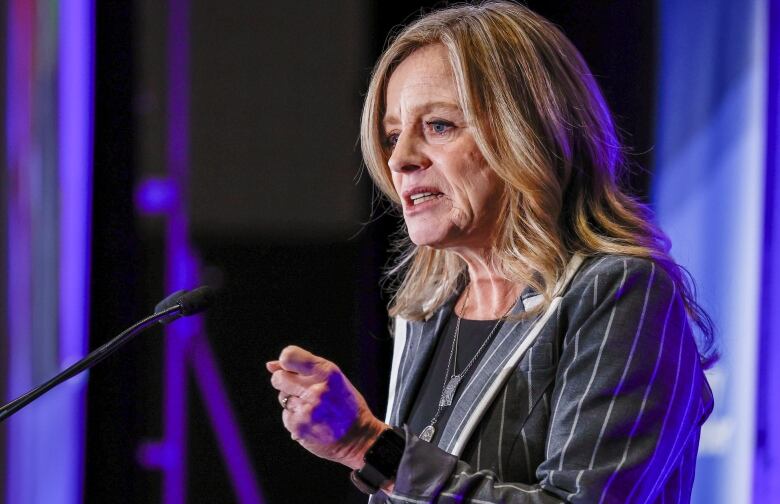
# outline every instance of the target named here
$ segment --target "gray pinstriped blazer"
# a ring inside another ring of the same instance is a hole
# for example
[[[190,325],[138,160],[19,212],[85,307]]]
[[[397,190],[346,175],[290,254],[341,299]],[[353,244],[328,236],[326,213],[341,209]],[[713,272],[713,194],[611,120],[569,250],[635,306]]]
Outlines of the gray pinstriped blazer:
[[[699,362],[699,356],[678,291],[666,272],[648,260],[622,256],[601,256],[587,259],[546,317],[506,322],[485,353],[469,382],[462,386],[437,446],[424,442],[406,429],[406,447],[391,496],[381,492],[371,497],[371,503],[466,502],[480,503],[627,502],[689,502],[700,430],[712,407],[712,396]],[[426,322],[400,322],[396,328],[396,348],[387,420],[392,425],[404,425],[439,335],[458,296],[454,296]],[[520,312],[540,301],[538,296],[522,296],[513,311]]]

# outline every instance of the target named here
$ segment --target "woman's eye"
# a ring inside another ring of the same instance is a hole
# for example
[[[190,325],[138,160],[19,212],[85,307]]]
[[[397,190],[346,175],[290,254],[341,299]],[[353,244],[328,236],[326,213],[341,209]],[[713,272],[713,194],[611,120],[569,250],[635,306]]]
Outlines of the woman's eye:
[[[397,144],[399,136],[399,134],[395,133],[386,136],[385,141],[386,145],[390,148],[393,148]]]
[[[453,124],[447,121],[438,120],[430,121],[426,123],[429,128],[436,134],[441,135],[446,133],[452,128]]]

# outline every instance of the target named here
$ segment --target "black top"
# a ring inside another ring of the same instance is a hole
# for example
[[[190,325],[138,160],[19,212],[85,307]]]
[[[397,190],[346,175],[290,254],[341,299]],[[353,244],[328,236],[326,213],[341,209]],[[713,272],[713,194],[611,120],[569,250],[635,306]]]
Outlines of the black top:
[[[425,427],[429,425],[435,414],[443,391],[445,380],[445,374],[452,347],[457,318],[453,312],[439,337],[427,373],[423,379],[410,412],[408,424],[412,432],[419,435]],[[462,319],[459,333],[456,372],[460,373],[467,366],[498,321],[494,320],[474,320]],[[450,415],[452,410],[467,382],[478,366],[487,349],[487,345],[480,356],[460,382],[451,406],[444,407],[435,425],[436,430],[430,443],[436,443]],[[451,363],[448,378],[453,374]],[[493,339],[500,328],[499,326],[492,335]]]

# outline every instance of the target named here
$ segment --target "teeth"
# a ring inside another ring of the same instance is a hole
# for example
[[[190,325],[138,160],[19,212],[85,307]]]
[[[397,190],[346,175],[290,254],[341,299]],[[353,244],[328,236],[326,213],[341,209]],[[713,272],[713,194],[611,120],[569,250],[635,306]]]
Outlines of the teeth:
[[[421,198],[432,195],[434,193],[428,192],[424,192],[422,193],[418,193],[411,196],[411,198],[413,201],[418,199]]]
[[[411,198],[413,205],[417,205],[427,201],[437,199],[441,194],[439,193],[426,192],[420,193],[411,196]]]
[[[412,204],[417,205],[430,200],[437,199],[437,196],[433,195],[428,196],[424,197],[414,200]]]

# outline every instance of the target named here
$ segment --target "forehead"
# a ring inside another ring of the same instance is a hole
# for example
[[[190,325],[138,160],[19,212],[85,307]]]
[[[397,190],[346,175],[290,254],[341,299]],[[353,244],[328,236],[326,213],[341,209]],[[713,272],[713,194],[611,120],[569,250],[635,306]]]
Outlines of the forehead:
[[[419,107],[423,107],[434,102],[449,103],[458,107],[458,95],[455,81],[447,51],[443,45],[437,44],[423,47],[415,51],[402,61],[391,75],[388,82],[385,99],[386,107],[386,120],[398,117]]]

